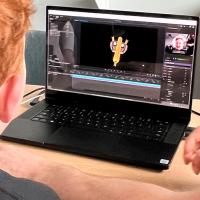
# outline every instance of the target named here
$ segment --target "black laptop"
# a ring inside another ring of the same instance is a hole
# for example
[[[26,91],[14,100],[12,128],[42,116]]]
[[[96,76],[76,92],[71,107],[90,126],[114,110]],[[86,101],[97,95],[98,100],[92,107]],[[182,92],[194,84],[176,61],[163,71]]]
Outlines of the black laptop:
[[[46,98],[37,105],[14,120],[3,133],[1,137],[7,140],[40,146],[119,162],[158,169],[167,169],[170,164],[179,143],[190,120],[195,58],[198,21],[196,17],[159,14],[140,13],[116,11],[53,7],[49,6],[47,10],[47,36],[46,43],[47,51],[46,61],[47,65]]]

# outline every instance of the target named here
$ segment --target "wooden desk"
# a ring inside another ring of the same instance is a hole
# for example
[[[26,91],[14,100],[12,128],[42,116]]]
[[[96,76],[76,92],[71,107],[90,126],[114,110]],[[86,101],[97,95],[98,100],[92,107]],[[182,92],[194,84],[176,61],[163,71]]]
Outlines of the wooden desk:
[[[87,173],[98,175],[108,176],[113,177],[117,177],[141,181],[153,183],[162,186],[175,190],[180,190],[182,191],[198,187],[200,187],[200,175],[198,176],[193,173],[190,166],[185,165],[182,158],[184,141],[181,142],[177,151],[175,155],[169,170],[159,171],[155,171],[141,168],[133,166],[116,163],[102,160],[73,154],[62,152],[50,150],[42,148],[25,145],[8,142],[4,141],[0,141],[0,143],[6,143],[21,147],[25,149],[54,161],[62,163],[73,166]],[[192,119],[190,125],[194,127],[200,125],[200,118],[192,113]],[[194,109],[200,111],[200,100],[194,100],[193,104]],[[24,104],[19,108],[19,113],[23,112],[29,108],[28,104]],[[36,86],[27,86],[27,91],[31,90]]]

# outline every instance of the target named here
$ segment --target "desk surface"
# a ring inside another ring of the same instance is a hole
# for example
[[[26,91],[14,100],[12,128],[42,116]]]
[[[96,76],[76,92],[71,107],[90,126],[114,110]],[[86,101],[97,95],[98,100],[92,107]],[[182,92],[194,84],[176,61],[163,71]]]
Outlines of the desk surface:
[[[175,190],[180,190],[182,191],[198,187],[200,187],[200,176],[194,175],[192,171],[190,166],[186,166],[183,161],[183,151],[184,141],[181,141],[177,151],[171,164],[170,169],[162,171],[155,171],[141,168],[129,165],[121,164],[102,160],[79,155],[62,152],[50,150],[42,148],[25,145],[8,142],[4,141],[0,141],[0,143],[6,143],[21,147],[44,157],[51,160],[73,166],[87,173],[91,174],[107,176],[112,177],[117,177],[147,182],[152,183],[169,188]],[[200,118],[196,115],[192,114],[190,126],[195,127],[200,125]],[[200,111],[200,100],[193,100],[193,107],[196,111]],[[19,114],[31,107],[27,104],[22,104],[19,110]],[[26,92],[32,90],[37,86],[26,86]]]

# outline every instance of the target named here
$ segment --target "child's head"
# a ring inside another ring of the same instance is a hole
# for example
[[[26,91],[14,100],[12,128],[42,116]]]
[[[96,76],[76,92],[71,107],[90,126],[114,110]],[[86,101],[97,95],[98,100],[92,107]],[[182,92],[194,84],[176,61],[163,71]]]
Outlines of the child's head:
[[[24,41],[25,35],[30,25],[30,16],[33,12],[32,0],[0,0],[0,131],[2,126],[1,120],[3,122],[9,122],[14,116],[24,92],[23,89],[25,85],[25,81],[24,58]]]
[[[15,73],[20,72],[22,66],[24,55],[23,56],[24,42],[24,37],[26,32],[27,32],[30,25],[30,16],[33,12],[32,0],[1,0],[0,3],[0,87],[8,77]]]

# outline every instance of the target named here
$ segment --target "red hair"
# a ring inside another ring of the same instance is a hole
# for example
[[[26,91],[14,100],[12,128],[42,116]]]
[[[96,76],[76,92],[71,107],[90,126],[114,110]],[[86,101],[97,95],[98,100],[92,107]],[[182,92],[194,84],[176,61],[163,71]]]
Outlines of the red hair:
[[[24,41],[24,37],[29,28],[30,24],[30,16],[34,11],[33,7],[32,0],[1,0],[0,3],[0,87],[8,77],[10,75],[16,72],[21,69],[24,57],[23,52],[24,44],[23,46]]]

